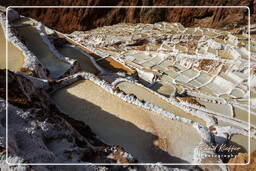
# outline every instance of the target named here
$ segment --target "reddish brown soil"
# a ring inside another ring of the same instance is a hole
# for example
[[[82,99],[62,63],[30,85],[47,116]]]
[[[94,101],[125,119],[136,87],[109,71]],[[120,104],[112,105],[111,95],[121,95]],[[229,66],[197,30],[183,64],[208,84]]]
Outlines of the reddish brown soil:
[[[215,72],[217,67],[220,65],[220,62],[214,60],[208,59],[201,59],[203,60],[199,60],[199,64],[198,69],[201,70],[207,71],[209,72],[213,72],[211,71]]]
[[[31,76],[36,77],[37,77],[37,75],[34,71],[27,68],[21,68],[20,71],[25,73]]]
[[[129,74],[131,74],[135,73],[135,70],[130,69],[128,68],[124,65],[109,57],[108,57],[104,59],[97,62],[97,63],[105,68],[106,68],[114,72],[125,72]]]
[[[47,25],[61,32],[68,33],[78,30],[87,30],[102,26],[116,24],[121,22],[130,23],[153,23],[161,21],[179,22],[186,26],[221,27],[232,23],[236,23],[239,25],[247,25],[247,9],[236,9],[224,8],[220,9],[212,8],[199,8],[195,9],[191,8],[181,8],[171,9],[165,8],[161,9],[157,8],[142,9],[138,8],[136,9],[132,8],[126,9],[117,8],[91,9],[61,9],[45,8],[43,9],[25,9],[19,10],[23,15],[31,17],[41,21]],[[191,0],[187,1],[173,0],[132,0],[128,1],[124,0],[94,0],[72,0],[74,1],[66,0],[50,0],[46,1],[32,0],[9,0],[5,5],[55,5],[88,6],[88,5],[95,6],[117,6],[115,5],[124,6],[124,5],[131,6],[139,6],[143,5],[148,6],[159,6],[163,5],[176,6],[188,5],[189,6],[225,6],[236,5],[249,6],[252,14],[251,23],[255,23],[256,21],[255,13],[256,7],[256,0],[211,0],[197,1]]]
[[[189,103],[197,105],[202,107],[206,107],[205,106],[201,104],[196,100],[192,97],[179,97],[178,99]]]
[[[249,165],[242,166],[236,165],[231,166],[231,165],[229,166],[230,170],[231,171],[255,171],[256,169],[256,150],[251,153],[251,160]],[[235,158],[230,159],[229,163],[247,163],[248,161],[248,154],[246,153],[241,153]]]

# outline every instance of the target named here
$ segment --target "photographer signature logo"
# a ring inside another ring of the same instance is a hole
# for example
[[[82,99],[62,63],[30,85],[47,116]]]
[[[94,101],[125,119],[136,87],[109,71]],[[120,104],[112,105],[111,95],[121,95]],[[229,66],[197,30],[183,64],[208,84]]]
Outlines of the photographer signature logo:
[[[204,145],[200,145],[199,148],[200,150],[207,151],[223,152],[227,152],[230,153],[235,152],[239,152],[241,149],[241,147],[238,147],[234,145],[230,145],[222,144],[220,145],[210,146]]]

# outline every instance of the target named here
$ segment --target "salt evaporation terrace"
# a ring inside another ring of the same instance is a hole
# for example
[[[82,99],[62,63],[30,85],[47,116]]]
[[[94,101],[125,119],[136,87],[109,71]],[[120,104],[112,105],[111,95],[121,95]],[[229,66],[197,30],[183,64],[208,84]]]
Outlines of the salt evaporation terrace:
[[[240,34],[239,30],[225,31],[203,28],[184,28],[181,24],[175,23],[137,24],[119,24],[111,26],[107,26],[84,32],[77,32],[67,35],[57,32],[32,19],[23,17],[18,21],[9,24],[13,30],[7,30],[15,34],[11,38],[12,42],[17,39],[15,46],[23,51],[25,62],[22,67],[35,71],[43,80],[36,80],[36,84],[41,81],[48,83],[47,90],[51,90],[51,96],[54,103],[66,114],[89,125],[99,138],[107,144],[122,146],[140,162],[187,163],[202,162],[204,158],[203,154],[208,152],[199,150],[199,146],[203,144],[210,144],[233,143],[242,147],[243,152],[248,152],[247,140],[250,135],[251,142],[251,151],[256,149],[256,105],[255,101],[256,92],[254,71],[255,51],[255,38],[251,38],[251,67],[248,63],[249,47],[246,33]],[[251,134],[248,135],[248,100],[251,92]],[[52,35],[57,39],[67,39],[65,45],[56,48],[51,40]],[[249,74],[251,74],[251,85],[247,83]],[[213,158],[211,162],[222,162],[218,159]],[[5,27],[5,22],[1,22],[2,26]],[[248,90],[250,85],[252,92]]]
[[[174,114],[181,116],[175,109],[166,109],[162,103],[158,100],[159,96],[169,102],[170,106],[174,104],[180,107],[185,106],[191,110],[195,110],[193,120],[197,117],[204,119],[207,125],[221,127],[231,126],[237,129],[243,130],[239,134],[244,131],[248,131],[248,123],[249,115],[248,111],[249,87],[248,81],[250,72],[253,79],[254,77],[253,72],[255,57],[255,39],[253,34],[251,41],[251,65],[249,68],[249,46],[248,35],[241,32],[241,29],[226,31],[207,28],[184,28],[180,23],[167,23],[163,22],[154,24],[119,24],[112,26],[107,26],[84,32],[77,31],[68,36],[86,47],[93,49],[98,54],[104,54],[105,57],[111,57],[137,71],[138,77],[133,79],[132,81],[125,79],[116,80],[114,84],[122,91],[128,94],[134,95],[141,100],[148,101],[169,111],[173,110]],[[250,114],[252,136],[255,137],[256,114],[254,104],[254,88],[252,85],[251,97],[252,95],[251,116]],[[146,90],[154,90],[149,96]],[[255,147],[255,141],[252,139],[252,148]],[[234,140],[239,144],[239,137]],[[215,120],[213,125],[212,119]]]
[[[7,67],[9,70],[18,71],[22,68],[24,61],[24,57],[22,51],[18,48],[14,46],[10,41],[8,44],[8,60]],[[0,30],[0,48],[1,54],[0,61],[1,59],[0,66],[1,69],[6,68],[6,36],[4,32],[4,28],[5,29],[4,25],[1,25]]]
[[[56,78],[62,75],[67,71],[70,66],[69,63],[57,57],[57,55],[47,46],[49,46],[46,41],[47,41],[44,37],[44,30],[40,30],[44,26],[42,26],[38,23],[36,23],[31,20],[27,18],[22,18],[19,22],[15,23],[16,25],[16,30],[18,35],[21,36],[27,47],[31,50],[34,55],[38,57],[38,60],[50,71],[52,78]]]

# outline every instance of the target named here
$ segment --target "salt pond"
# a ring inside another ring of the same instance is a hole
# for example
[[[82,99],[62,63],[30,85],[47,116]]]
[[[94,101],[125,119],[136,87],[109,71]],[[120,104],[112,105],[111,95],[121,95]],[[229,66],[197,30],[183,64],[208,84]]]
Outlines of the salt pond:
[[[52,77],[55,78],[59,77],[60,76],[66,72],[70,66],[68,63],[61,60],[53,54],[53,53],[48,46],[43,40],[36,28],[32,26],[27,26],[23,27],[17,27],[16,29],[19,35],[23,37],[22,38],[26,44],[26,45],[32,53],[34,53],[41,63],[49,70]]]
[[[161,114],[146,110],[135,105],[128,103],[104,90],[93,82],[88,80],[79,81],[72,85],[58,91],[52,96],[57,105],[67,114],[76,119],[83,121],[90,126],[93,131],[105,142],[112,145],[121,145],[129,152],[141,162],[191,162],[193,157],[194,149],[200,142],[201,138],[197,130],[190,124],[185,124],[185,123],[167,118]]]
[[[21,50],[20,50],[16,47],[10,42],[8,42],[8,69],[14,71],[18,71],[23,67],[24,61],[24,56]],[[6,68],[6,40],[4,32],[1,26],[0,27],[0,68],[2,69]]]

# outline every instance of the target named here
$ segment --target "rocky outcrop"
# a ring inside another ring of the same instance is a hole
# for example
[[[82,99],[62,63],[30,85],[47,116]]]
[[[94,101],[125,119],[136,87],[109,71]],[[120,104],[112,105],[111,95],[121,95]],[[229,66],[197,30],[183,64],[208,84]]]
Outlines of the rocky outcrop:
[[[44,23],[48,26],[64,33],[69,33],[80,30],[87,30],[107,25],[111,25],[123,22],[130,23],[153,23],[163,21],[174,22],[178,22],[187,27],[190,26],[195,26],[214,27],[214,28],[226,26],[226,28],[239,26],[247,24],[247,16],[248,12],[246,8],[240,9],[234,9],[228,8],[178,8],[172,9],[164,8],[160,9],[154,8],[130,8],[126,9],[122,8],[86,9],[55,9],[51,8],[37,9],[21,9],[19,10],[23,15],[34,18]],[[95,1],[89,0],[82,1],[78,0],[71,1],[67,0],[61,1],[62,0],[50,1],[28,0],[16,1],[18,0],[13,0],[5,3],[6,6],[13,5],[36,5],[40,6],[45,5],[57,5],[80,6],[104,6],[102,5],[111,6],[153,6],[161,6],[165,5],[172,6],[182,5],[193,6],[234,6],[238,5],[243,6],[249,6],[251,10],[251,22],[255,23],[255,0],[237,0],[233,1],[229,0],[225,0],[187,1],[169,0],[165,1],[163,0],[159,1],[153,0],[136,0],[126,1],[122,0],[116,1],[109,1],[99,0]]]
[[[12,9],[10,9],[9,12],[8,16],[8,20],[10,23],[15,21],[19,19],[20,17],[17,11],[16,11]]]

